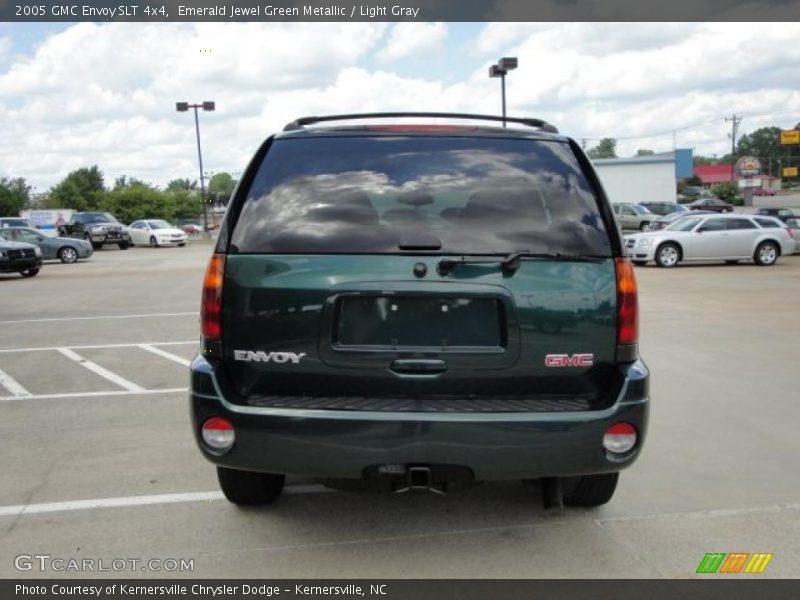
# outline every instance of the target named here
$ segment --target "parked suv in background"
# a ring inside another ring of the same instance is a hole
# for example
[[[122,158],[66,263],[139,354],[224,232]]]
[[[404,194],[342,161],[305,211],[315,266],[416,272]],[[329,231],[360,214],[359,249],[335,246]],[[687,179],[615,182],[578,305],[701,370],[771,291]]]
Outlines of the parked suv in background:
[[[640,202],[639,205],[647,208],[652,213],[660,217],[675,213],[688,213],[689,209],[684,205],[674,202]]]
[[[91,243],[94,249],[100,249],[105,244],[115,244],[123,251],[130,246],[130,238],[127,228],[118,222],[114,216],[106,212],[78,212],[72,214],[69,223],[59,227],[59,235],[63,237],[69,237],[81,239]]]
[[[498,122],[502,118],[429,112],[301,118],[265,141],[246,170],[228,208],[202,287],[201,350],[190,365],[192,427],[202,454],[215,465],[224,496],[236,504],[266,504],[279,497],[286,473],[321,478],[328,483],[363,479],[388,490],[445,489],[482,480],[541,479],[546,505],[598,506],[612,498],[619,473],[639,456],[647,427],[649,371],[639,357],[636,283],[611,210],[593,168],[578,145],[539,119],[507,119],[514,127],[411,124],[385,125],[385,118],[443,118]],[[324,121],[379,120],[375,125],[318,126]]]
[[[621,229],[634,229],[644,231],[650,223],[658,218],[658,215],[653,214],[645,206],[629,203],[613,203],[613,210]]]
[[[760,215],[767,216],[771,216],[779,219],[782,221],[787,222],[788,220],[796,218],[795,214],[791,209],[785,208],[758,208],[755,214]]]

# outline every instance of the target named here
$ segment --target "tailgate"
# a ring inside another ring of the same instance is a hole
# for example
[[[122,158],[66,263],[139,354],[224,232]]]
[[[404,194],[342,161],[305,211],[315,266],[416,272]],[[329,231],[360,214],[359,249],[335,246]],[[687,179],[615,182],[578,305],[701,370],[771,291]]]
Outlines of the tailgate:
[[[467,399],[501,403],[516,399],[584,399],[586,409],[609,405],[620,389],[614,366],[616,335],[616,285],[613,259],[582,263],[524,259],[515,274],[506,277],[496,265],[465,265],[443,277],[436,274],[437,256],[322,256],[228,255],[223,298],[223,374],[220,382],[232,402],[265,405],[271,398],[286,405],[287,399],[382,398],[428,402],[425,410],[439,402]],[[414,277],[414,265],[425,263],[428,276]]]

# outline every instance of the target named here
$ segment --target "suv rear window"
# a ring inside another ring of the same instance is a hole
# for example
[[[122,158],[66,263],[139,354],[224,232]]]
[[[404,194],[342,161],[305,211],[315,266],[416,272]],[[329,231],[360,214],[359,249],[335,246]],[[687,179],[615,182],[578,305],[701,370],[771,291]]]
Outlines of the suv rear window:
[[[249,189],[231,238],[231,253],[399,253],[404,246],[424,246],[440,253],[499,254],[516,250],[611,256],[610,242],[592,190],[568,144],[563,142],[479,137],[392,136],[353,136],[275,139]]]

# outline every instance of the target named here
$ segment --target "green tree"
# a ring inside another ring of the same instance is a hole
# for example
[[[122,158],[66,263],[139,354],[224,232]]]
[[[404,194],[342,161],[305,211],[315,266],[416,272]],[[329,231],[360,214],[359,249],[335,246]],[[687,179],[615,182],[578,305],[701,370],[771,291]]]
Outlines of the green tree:
[[[762,172],[773,176],[780,177],[780,169],[778,161],[780,160],[782,165],[796,165],[800,160],[800,146],[785,146],[780,144],[780,127],[773,126],[760,128],[748,134],[742,135],[737,144],[737,157],[748,155],[758,158],[762,166]]]
[[[99,203],[99,209],[112,213],[121,222],[126,224],[143,218],[172,220],[175,212],[175,205],[173,196],[150,185],[133,179],[124,187],[112,190],[104,193]]]
[[[717,164],[717,159],[715,158],[699,155],[693,155],[693,166],[704,166],[713,165]]]
[[[711,193],[718,198],[732,204],[741,205],[741,199],[738,186],[732,183],[727,182],[725,183],[717,184],[711,188]]]
[[[67,208],[82,211],[96,209],[105,190],[103,175],[96,164],[94,166],[87,168],[82,168],[71,172],[58,184],[51,189],[46,203],[48,208]]]
[[[194,191],[198,189],[198,185],[196,180],[191,180],[187,178],[179,178],[171,180],[166,186],[167,191],[177,191],[175,190]]]
[[[216,201],[227,202],[236,185],[236,182],[230,174],[226,172],[215,173],[211,179],[208,186],[208,194]]]
[[[0,216],[19,216],[20,212],[30,205],[30,186],[28,186],[24,178],[12,178],[2,177],[0,180]]]
[[[590,149],[586,154],[592,159],[616,158],[616,147],[617,143],[614,138],[603,138],[599,141],[598,145]]]
[[[164,194],[170,196],[174,212],[172,218],[175,219],[195,219],[201,217],[203,210],[202,201],[199,194],[182,189],[169,189]]]
[[[701,178],[697,175],[693,175],[687,178],[686,179],[686,185],[693,186],[702,186],[703,182]]]

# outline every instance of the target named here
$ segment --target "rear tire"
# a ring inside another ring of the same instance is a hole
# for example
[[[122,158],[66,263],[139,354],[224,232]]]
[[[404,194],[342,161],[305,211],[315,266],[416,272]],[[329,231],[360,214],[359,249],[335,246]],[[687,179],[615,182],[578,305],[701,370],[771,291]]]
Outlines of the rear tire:
[[[639,227],[640,231],[644,232],[648,230],[650,223],[651,222],[642,222]]]
[[[119,249],[122,250],[126,250],[129,248],[130,244],[129,242],[120,242],[118,245]]]
[[[572,490],[564,494],[563,499],[564,505],[576,507],[595,507],[605,504],[610,501],[614,494],[620,473],[607,473],[609,474],[589,475],[583,476],[576,478],[576,483]],[[564,484],[571,483],[569,478]]]
[[[655,257],[656,264],[660,267],[667,268],[675,267],[680,261],[681,255],[679,247],[673,243],[664,243],[656,250]]]
[[[271,504],[281,495],[285,480],[285,476],[281,474],[261,473],[240,470],[223,467],[217,467],[217,474],[220,487],[227,500],[235,504],[245,506],[253,506]]]
[[[772,242],[766,241],[759,244],[754,254],[754,260],[757,265],[762,266],[770,266],[775,264],[780,253],[780,252],[776,244]]]
[[[156,238],[154,237],[156,236],[151,236],[149,243],[150,243],[150,247],[155,248],[157,248],[158,247],[158,243]]]
[[[39,273],[40,269],[41,268],[32,268],[21,272],[21,275],[26,278],[34,277],[35,276]]]

